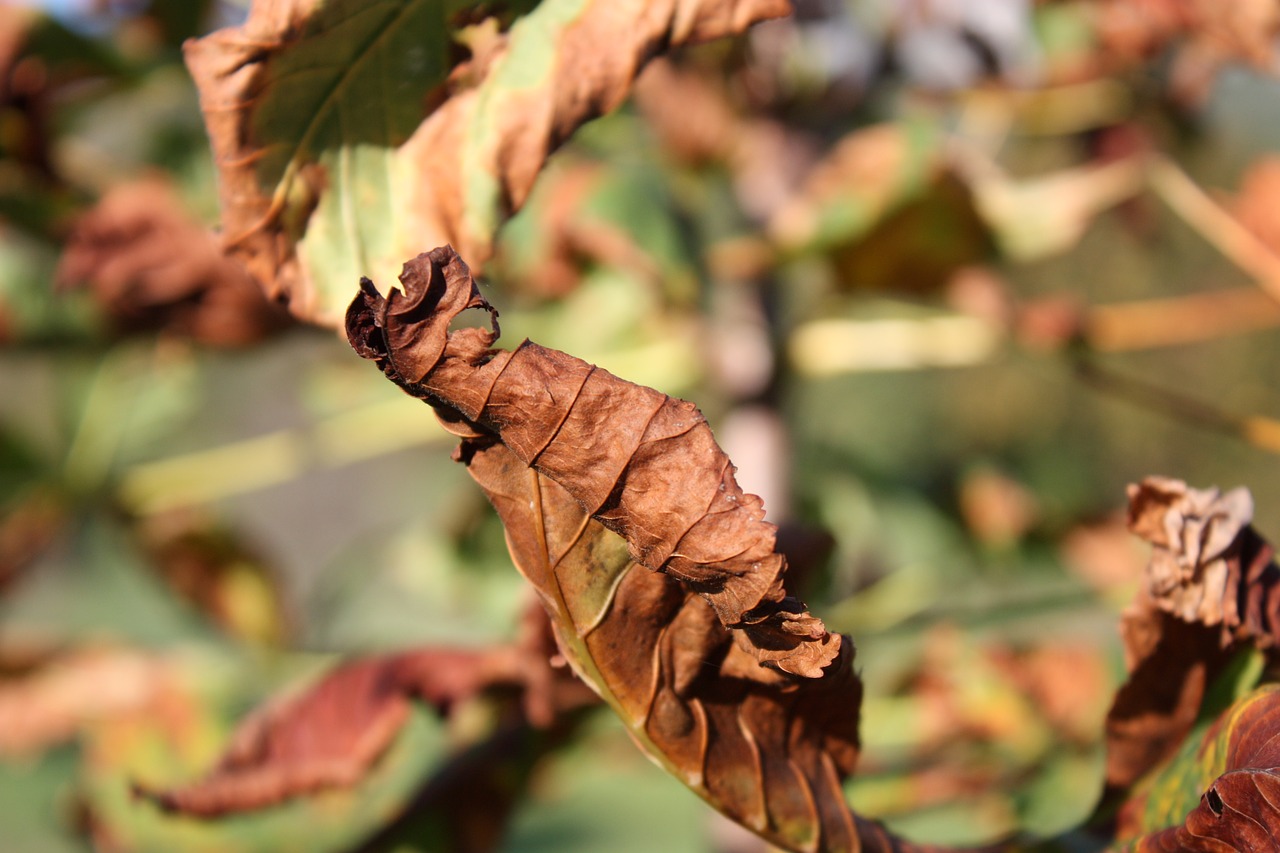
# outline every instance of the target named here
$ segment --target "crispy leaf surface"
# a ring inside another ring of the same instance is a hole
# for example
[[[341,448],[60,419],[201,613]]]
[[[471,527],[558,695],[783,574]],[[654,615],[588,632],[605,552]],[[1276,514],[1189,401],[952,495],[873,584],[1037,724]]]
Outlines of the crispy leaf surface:
[[[876,825],[853,814],[844,802],[841,784],[855,763],[861,685],[852,668],[853,643],[833,634],[782,589],[786,562],[774,549],[775,528],[764,520],[760,501],[738,489],[731,466],[695,406],[629,383],[568,355],[526,342],[513,352],[491,350],[498,327],[449,329],[450,323],[468,307],[497,312],[482,298],[465,263],[447,246],[410,261],[400,278],[406,289],[381,297],[367,280],[348,312],[347,329],[353,347],[408,392],[433,404],[445,425],[463,438],[458,454],[500,513],[514,560],[538,591],[551,616],[561,648],[578,673],[610,702],[644,750],[718,809],[777,844],[796,850],[907,849]]]
[[[274,295],[284,296],[302,318],[336,323],[358,271],[390,276],[399,260],[424,241],[457,243],[474,260],[487,258],[497,226],[523,203],[546,158],[576,127],[621,103],[644,62],[675,45],[737,33],[756,21],[790,12],[788,0],[556,0],[509,2],[501,6],[523,16],[505,33],[478,21],[473,2],[408,0],[257,0],[245,24],[187,44],[187,61],[198,86],[221,177],[223,221],[227,243]]]
[[[1273,561],[1274,550],[1251,526],[1253,502],[1247,490],[1192,489],[1180,481],[1155,476],[1130,487],[1129,528],[1154,546],[1143,586],[1121,620],[1130,677],[1118,692],[1106,724],[1108,754],[1104,808],[1119,806],[1118,839],[1150,833],[1137,850],[1269,850],[1241,841],[1260,821],[1270,836],[1280,831],[1268,792],[1278,762],[1268,741],[1276,735],[1276,693],[1266,688],[1221,715],[1202,739],[1193,734],[1228,704],[1219,694],[1223,680],[1249,664],[1249,654],[1273,660],[1280,605],[1280,570]],[[1169,792],[1180,786],[1193,788],[1194,799],[1217,774],[1222,774],[1183,826],[1166,829],[1187,814]],[[1162,780],[1153,789],[1140,781],[1158,770]]]

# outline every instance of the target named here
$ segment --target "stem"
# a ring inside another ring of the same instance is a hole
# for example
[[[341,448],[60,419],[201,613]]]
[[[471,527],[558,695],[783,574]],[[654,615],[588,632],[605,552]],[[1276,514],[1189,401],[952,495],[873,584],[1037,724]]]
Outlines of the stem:
[[[1155,193],[1181,218],[1234,264],[1254,278],[1260,288],[1275,300],[1280,302],[1280,256],[1213,200],[1178,166],[1164,157],[1154,156],[1148,164],[1148,182]]]

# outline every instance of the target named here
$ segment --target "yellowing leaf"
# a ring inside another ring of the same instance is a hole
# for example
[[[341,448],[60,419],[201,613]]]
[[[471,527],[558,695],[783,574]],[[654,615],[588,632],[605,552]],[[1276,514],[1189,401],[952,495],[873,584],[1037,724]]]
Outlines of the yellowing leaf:
[[[258,0],[245,24],[189,43],[185,55],[198,86],[219,169],[225,241],[275,297],[287,299],[296,315],[336,325],[351,283],[363,272],[388,277],[403,258],[425,243],[453,242],[478,261],[488,257],[497,226],[523,204],[548,155],[580,125],[624,100],[637,73],[653,55],[679,44],[740,32],[755,21],[791,11],[786,0],[549,0],[503,4],[520,17],[505,34],[478,25],[475,3],[411,0]]]

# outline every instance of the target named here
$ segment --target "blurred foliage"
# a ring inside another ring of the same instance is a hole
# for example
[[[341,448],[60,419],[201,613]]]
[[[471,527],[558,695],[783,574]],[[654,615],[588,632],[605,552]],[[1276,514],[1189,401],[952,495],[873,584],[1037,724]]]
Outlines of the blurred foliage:
[[[1129,0],[952,4],[800,0],[795,17],[757,27],[743,38],[683,50],[644,74],[632,102],[582,129],[549,163],[524,210],[502,229],[487,279],[505,328],[700,405],[772,519],[832,543],[802,580],[809,608],[855,638],[866,686],[861,771],[848,790],[855,806],[917,840],[977,841],[1019,828],[1046,836],[1080,824],[1099,794],[1102,720],[1123,669],[1114,625],[1144,560],[1117,517],[1127,483],[1153,473],[1253,490],[1260,531],[1280,531],[1280,480],[1270,480],[1280,420],[1279,189],[1259,176],[1280,144],[1280,90],[1250,34],[1274,32],[1274,18],[1228,26],[1202,4]],[[198,325],[235,270],[192,263],[163,277],[183,286],[162,295],[142,286],[169,235],[201,233],[217,219],[214,174],[193,87],[181,65],[181,40],[243,16],[236,3],[78,3],[68,18],[0,6],[0,689],[0,818],[7,850],[381,849],[370,838],[399,814],[421,776],[492,725],[482,710],[445,726],[424,710],[362,787],[203,827],[129,798],[130,783],[177,783],[212,763],[234,720],[264,697],[344,655],[433,643],[481,645],[514,637],[525,594],[487,504],[448,456],[449,439],[415,403],[371,373],[332,333],[270,319],[245,336],[236,318]],[[598,716],[536,759],[500,850],[760,850],[636,755],[615,722]],[[177,201],[161,226],[130,219],[95,260],[69,278],[66,257],[89,212],[116,187],[161,179]],[[429,830],[403,842],[432,850]]]

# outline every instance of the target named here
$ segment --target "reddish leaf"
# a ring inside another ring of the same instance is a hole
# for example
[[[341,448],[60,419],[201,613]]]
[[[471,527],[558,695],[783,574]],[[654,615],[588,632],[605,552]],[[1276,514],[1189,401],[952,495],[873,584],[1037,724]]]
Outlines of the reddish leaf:
[[[154,791],[139,787],[138,792],[167,810],[206,817],[254,810],[326,788],[352,785],[360,781],[406,723],[412,699],[423,700],[443,712],[486,689],[501,685],[525,688],[528,717],[546,724],[555,713],[581,706],[581,696],[564,689],[548,667],[545,648],[528,636],[521,646],[474,650],[429,648],[356,661],[338,667],[304,692],[268,705],[242,723],[222,760],[204,779],[175,789]]]
[[[1182,824],[1137,838],[1128,849],[1136,853],[1162,853],[1166,851],[1208,851],[1212,853],[1271,851],[1280,850],[1280,733],[1280,687],[1271,684],[1244,698],[1218,717],[1204,735],[1188,762],[1177,764],[1172,770],[1181,776],[1207,771],[1220,774],[1204,787],[1197,806],[1188,812]]]
[[[852,669],[853,643],[832,634],[783,588],[786,561],[774,549],[775,528],[764,521],[759,499],[742,493],[700,413],[690,404],[629,383],[570,356],[526,341],[514,353],[489,349],[497,337],[496,312],[480,294],[466,264],[447,246],[411,260],[400,277],[406,292],[393,289],[384,300],[367,280],[347,314],[347,331],[353,347],[409,393],[432,404],[447,427],[464,439],[457,454],[489,496],[505,525],[513,560],[542,596],[562,650],[579,674],[613,705],[643,750],[724,813],[771,841],[793,850],[900,850],[908,847],[847,809],[840,786],[858,758],[857,724],[862,685]],[[492,327],[448,330],[451,322],[468,307],[488,310]]]

